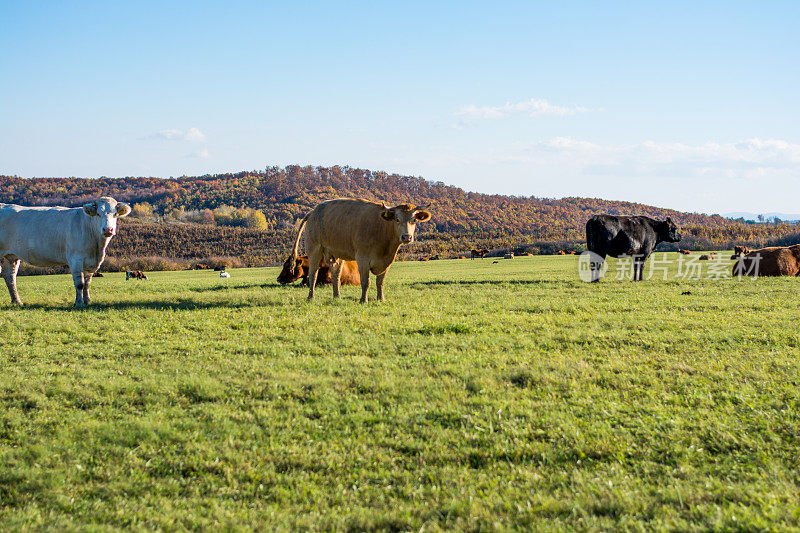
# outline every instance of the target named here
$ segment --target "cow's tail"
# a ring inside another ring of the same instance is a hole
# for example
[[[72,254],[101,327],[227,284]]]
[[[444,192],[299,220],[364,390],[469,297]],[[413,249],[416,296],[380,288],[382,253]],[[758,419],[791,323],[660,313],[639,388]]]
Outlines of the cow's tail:
[[[293,259],[296,260],[299,256],[299,243],[305,226],[308,218],[310,214],[305,216],[302,220],[300,224],[295,242],[293,247],[292,254]]]

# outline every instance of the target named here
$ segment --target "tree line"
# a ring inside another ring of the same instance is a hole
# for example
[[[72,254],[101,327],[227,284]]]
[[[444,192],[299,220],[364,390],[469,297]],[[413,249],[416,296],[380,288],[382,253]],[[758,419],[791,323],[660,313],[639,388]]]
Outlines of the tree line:
[[[231,256],[242,257],[247,264],[272,263],[285,253],[294,237],[295,222],[319,202],[337,197],[359,197],[394,205],[400,203],[431,204],[432,222],[420,225],[417,244],[403,252],[410,257],[416,254],[458,255],[475,246],[490,248],[526,247],[550,254],[555,242],[578,250],[585,233],[585,223],[594,213],[639,214],[661,219],[671,215],[687,237],[681,248],[729,248],[734,242],[757,247],[777,240],[792,241],[800,229],[797,225],[784,223],[766,225],[731,220],[720,216],[680,212],[636,203],[577,197],[559,199],[473,193],[438,181],[343,166],[324,167],[291,165],[244,172],[171,178],[135,177],[113,178],[23,178],[16,176],[0,176],[0,202],[27,205],[59,205],[76,206],[98,196],[109,196],[133,204],[135,220],[124,220],[110,250],[113,255],[161,255],[166,257]]]

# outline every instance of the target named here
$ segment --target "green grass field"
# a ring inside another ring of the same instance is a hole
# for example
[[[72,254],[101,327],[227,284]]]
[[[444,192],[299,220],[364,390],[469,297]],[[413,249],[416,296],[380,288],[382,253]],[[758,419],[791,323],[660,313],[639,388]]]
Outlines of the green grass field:
[[[25,308],[13,308],[3,293],[0,317],[0,529],[157,529],[491,530],[495,529],[780,530],[800,528],[800,293],[797,279],[605,281],[591,285],[578,281],[575,256],[523,257],[493,264],[491,259],[394,264],[387,278],[387,302],[358,305],[359,287],[344,287],[342,300],[334,301],[328,286],[309,304],[304,289],[276,285],[276,268],[235,270],[227,281],[208,271],[151,273],[147,282],[125,281],[123,274],[109,274],[93,283],[93,307],[73,311],[74,293],[69,276],[24,277],[18,281]]]

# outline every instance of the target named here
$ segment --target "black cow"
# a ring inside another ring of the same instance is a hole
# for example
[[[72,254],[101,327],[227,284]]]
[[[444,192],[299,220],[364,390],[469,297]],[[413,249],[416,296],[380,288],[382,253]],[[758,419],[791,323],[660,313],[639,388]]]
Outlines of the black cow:
[[[664,222],[644,216],[619,216],[602,214],[593,216],[586,225],[587,246],[588,250],[600,256],[602,260],[598,262],[592,261],[592,282],[598,282],[602,261],[607,256],[618,258],[627,256],[633,257],[634,265],[634,281],[641,281],[644,263],[659,242],[678,242],[681,238],[677,227],[669,216]]]

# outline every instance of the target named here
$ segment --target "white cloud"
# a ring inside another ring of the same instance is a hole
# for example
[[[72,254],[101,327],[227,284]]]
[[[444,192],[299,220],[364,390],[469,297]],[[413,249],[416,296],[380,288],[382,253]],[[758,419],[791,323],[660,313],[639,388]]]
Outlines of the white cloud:
[[[184,134],[184,139],[188,141],[199,142],[205,141],[206,135],[202,133],[199,129],[195,128],[191,128]]]
[[[197,128],[192,127],[188,130],[172,129],[163,130],[150,135],[146,138],[150,139],[171,140],[183,140],[193,142],[202,142],[206,140],[206,135]]]
[[[187,156],[190,157],[203,159],[207,159],[211,156],[210,155],[207,149],[203,147],[203,149],[196,150]]]
[[[585,107],[574,105],[570,106],[554,105],[543,99],[530,98],[529,100],[515,103],[507,102],[502,106],[496,106],[498,107],[469,105],[462,108],[455,114],[465,120],[482,119],[498,119],[519,116],[534,117],[547,115],[552,116],[567,116],[590,111]]]
[[[782,140],[757,138],[727,143],[708,142],[699,144],[654,142],[650,140],[632,144],[603,145],[567,137],[557,137],[549,140],[496,149],[480,154],[474,154],[462,159],[462,164],[515,164],[533,167],[542,166],[567,169],[587,175],[627,178],[655,176],[673,178],[751,179],[767,176],[780,176],[800,178],[800,144],[795,144]]]

